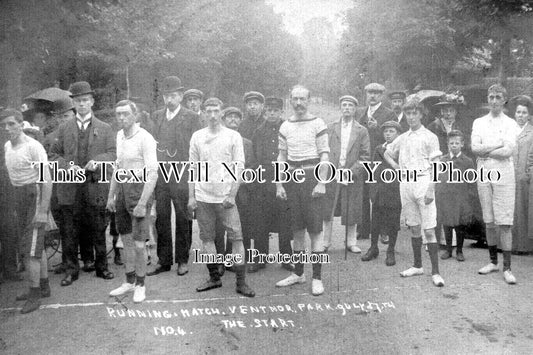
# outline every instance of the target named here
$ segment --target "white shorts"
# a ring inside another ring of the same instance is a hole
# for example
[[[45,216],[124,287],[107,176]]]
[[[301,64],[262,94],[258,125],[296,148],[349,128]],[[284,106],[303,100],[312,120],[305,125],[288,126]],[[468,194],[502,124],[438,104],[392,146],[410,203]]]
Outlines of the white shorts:
[[[503,162],[492,159],[483,160],[479,158],[478,163],[478,168],[483,167],[487,170],[491,169],[499,171],[501,175],[501,179],[496,182],[483,182],[478,181],[477,185],[480,202],[482,209],[484,223],[493,223],[497,225],[513,225],[515,202],[515,191],[516,185],[515,180],[514,167],[511,160]]]
[[[400,183],[400,193],[402,208],[402,217],[405,218],[406,225],[410,227],[415,226],[420,226],[424,230],[435,228],[437,223],[437,215],[435,199],[429,204],[425,205],[425,196],[429,185],[431,181],[431,177],[429,175],[425,176],[417,176],[417,182],[404,182]]]

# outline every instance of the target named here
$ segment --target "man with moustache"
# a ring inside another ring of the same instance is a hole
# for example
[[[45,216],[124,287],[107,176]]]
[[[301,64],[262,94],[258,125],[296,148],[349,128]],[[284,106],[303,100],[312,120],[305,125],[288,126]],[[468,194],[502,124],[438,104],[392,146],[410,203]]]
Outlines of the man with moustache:
[[[400,124],[401,130],[400,134],[409,130],[409,125],[405,116],[403,112],[402,108],[405,103],[406,97],[406,93],[402,91],[394,91],[388,94],[391,104],[391,108],[395,115],[396,115],[397,119],[396,121]]]
[[[305,249],[305,236],[307,231],[311,240],[311,252],[316,255],[317,259],[321,260],[320,254],[324,252],[324,247],[322,231],[323,227],[323,202],[326,189],[325,183],[315,178],[313,173],[318,163],[329,161],[329,150],[327,127],[323,120],[307,111],[310,99],[310,93],[308,89],[302,86],[295,86],[291,92],[290,100],[295,114],[281,125],[279,133],[279,153],[277,161],[289,163],[289,170],[303,169],[305,173],[305,180],[301,183],[290,181],[286,183],[277,183],[276,196],[283,200],[287,199],[290,209],[293,237],[294,259],[299,260]],[[276,283],[276,287],[283,287],[306,282],[302,260],[295,262],[295,270],[286,278]],[[321,278],[322,262],[312,263],[312,294],[316,296],[323,294],[324,288]],[[325,177],[325,170],[323,165],[319,172],[320,177]]]
[[[178,264],[177,273],[179,277],[188,273],[189,252],[192,240],[192,217],[187,213],[188,190],[188,177],[186,173],[178,183],[173,175],[167,183],[160,170],[156,188],[156,207],[157,253],[159,260],[159,265],[146,275],[151,276],[170,271],[173,259],[171,224],[171,202],[175,211],[175,260]],[[189,145],[192,134],[200,128],[197,114],[185,108],[181,104],[184,93],[180,78],[174,76],[167,76],[162,83],[163,98],[166,108],[155,112],[154,117],[155,126],[153,135],[157,142],[158,162],[175,161],[188,161]]]
[[[253,209],[255,201],[251,201],[249,190],[251,184],[240,184],[236,199],[236,204],[239,214],[241,222],[241,227],[243,243],[246,253],[245,257],[247,258],[251,243],[251,239],[255,238],[253,226],[256,222],[251,213]],[[228,128],[237,131],[242,121],[243,115],[240,109],[233,107],[228,107],[222,111],[222,123]],[[215,243],[217,247],[217,252],[228,254],[232,253],[232,243],[229,239],[226,243],[225,248],[222,248],[225,230],[222,223],[218,223]],[[245,168],[255,168],[256,163],[252,146],[252,142],[246,138],[242,138],[245,158],[244,165]],[[231,267],[229,271],[235,271]]]
[[[241,136],[248,139],[252,139],[253,134],[256,129],[264,122],[264,116],[263,112],[264,104],[265,100],[264,95],[259,92],[253,91],[245,93],[243,100],[245,105],[245,117],[239,128],[239,132]]]
[[[330,161],[336,168],[349,169],[353,172],[353,184],[346,180],[328,184],[326,188],[326,206],[324,210],[324,239],[326,250],[331,244],[333,215],[341,216],[341,224],[346,226],[347,237],[346,246],[352,253],[361,253],[361,249],[357,246],[356,225],[362,222],[362,197],[364,182],[368,177],[360,161],[370,161],[370,144],[367,130],[354,119],[358,102],[356,98],[350,95],[344,95],[339,100],[342,116],[340,120],[328,125],[328,131],[330,151]],[[338,196],[334,207],[335,196]]]
[[[259,226],[254,241],[255,247],[261,253],[268,253],[269,249],[269,232],[278,233],[279,252],[283,254],[292,254],[292,249],[291,245],[292,235],[290,223],[290,211],[287,201],[276,198],[276,185],[272,182],[274,179],[274,167],[272,163],[276,161],[279,153],[278,146],[278,138],[280,126],[283,122],[282,118],[283,110],[283,99],[274,97],[267,97],[265,100],[265,120],[257,129],[254,133],[252,140],[255,156],[258,164],[265,170],[263,175],[265,182],[258,185],[257,194],[256,193],[259,210],[257,222]],[[294,266],[289,263],[282,263],[281,267],[289,271],[294,271]],[[264,267],[264,265],[256,263],[254,268],[249,268],[250,272]]]
[[[241,222],[235,200],[240,183],[240,177],[245,158],[242,138],[238,132],[224,126],[221,120],[223,103],[217,98],[209,98],[204,104],[206,115],[209,119],[208,126],[194,133],[191,139],[189,157],[190,161],[203,161],[209,163],[209,181],[190,182],[188,207],[191,215],[195,210],[200,231],[200,236],[204,255],[216,255],[215,239],[217,222],[222,224],[232,245],[232,255],[235,259],[236,287],[236,292],[246,297],[255,297],[255,292],[245,283],[245,250],[242,240]],[[202,292],[222,286],[218,264],[211,262],[207,264],[209,272],[209,279],[204,283],[196,288],[197,292]],[[235,181],[221,164],[235,164],[234,174],[238,177]],[[196,174],[200,173],[194,164]]]
[[[367,128],[370,140],[370,152],[372,158],[377,145],[384,143],[384,139],[380,131],[381,125],[387,121],[392,120],[397,120],[396,114],[382,104],[383,95],[386,90],[384,86],[378,83],[370,83],[365,88],[366,100],[367,106],[358,110],[357,116],[360,124]],[[363,217],[362,224],[358,227],[359,239],[368,239],[371,231],[370,202],[369,185],[365,183],[363,189]]]
[[[60,126],[50,153],[51,159],[57,161],[59,168],[76,170],[83,169],[86,180],[82,183],[66,183],[58,184],[57,189],[58,202],[61,207],[63,223],[67,237],[67,242],[63,247],[63,251],[66,255],[67,267],[64,278],[61,282],[61,286],[68,286],[78,279],[79,270],[78,259],[78,246],[83,241],[91,241],[95,252],[95,262],[96,276],[108,280],[115,276],[108,270],[105,233],[107,227],[105,205],[110,184],[100,182],[101,166],[96,162],[113,162],[116,158],[116,150],[114,134],[112,128],[107,124],[97,119],[91,110],[94,103],[93,92],[89,83],[83,81],[72,84],[70,90],[76,112],[76,116]],[[85,271],[90,270],[89,261],[85,260]]]

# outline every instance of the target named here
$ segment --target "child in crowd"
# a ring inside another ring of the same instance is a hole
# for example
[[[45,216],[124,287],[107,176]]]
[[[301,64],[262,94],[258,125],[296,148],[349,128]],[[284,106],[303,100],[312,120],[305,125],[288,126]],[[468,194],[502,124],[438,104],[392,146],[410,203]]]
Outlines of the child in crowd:
[[[441,161],[447,165],[448,171],[440,174],[439,179],[440,183],[436,187],[437,219],[443,226],[446,243],[446,251],[440,256],[443,260],[451,258],[453,248],[452,244],[453,236],[453,231],[455,228],[457,245],[456,254],[456,258],[459,262],[465,260],[462,250],[463,244],[468,226],[472,222],[474,201],[477,197],[476,188],[476,183],[461,182],[459,183],[449,182],[449,173],[450,169],[459,169],[452,177],[453,179],[462,176],[464,171],[468,169],[476,169],[473,161],[462,152],[465,143],[464,134],[458,130],[451,130],[447,136],[448,153],[442,157]]]

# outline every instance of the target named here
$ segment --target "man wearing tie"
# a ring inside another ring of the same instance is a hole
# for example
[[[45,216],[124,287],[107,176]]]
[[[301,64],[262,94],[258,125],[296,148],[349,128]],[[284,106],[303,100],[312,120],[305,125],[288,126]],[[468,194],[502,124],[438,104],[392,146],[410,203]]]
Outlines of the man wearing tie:
[[[92,112],[92,107],[94,103],[93,92],[89,83],[82,81],[72,84],[69,90],[77,113],[75,118],[64,123],[58,128],[57,138],[51,148],[50,154],[53,161],[57,161],[59,168],[77,170],[84,169],[85,183],[62,183],[57,185],[57,197],[62,213],[67,243],[63,247],[67,263],[65,277],[61,282],[62,287],[71,285],[73,281],[77,280],[79,272],[78,255],[78,245],[84,241],[91,243],[94,248],[96,276],[108,280],[114,277],[113,273],[109,272],[107,263],[105,231],[107,226],[105,207],[110,184],[100,182],[101,165],[96,162],[113,162],[116,158],[115,136],[111,126],[97,119]],[[112,169],[107,169],[110,174]]]
[[[359,117],[359,123],[368,130],[370,141],[371,156],[373,156],[377,145],[384,143],[384,139],[380,131],[381,125],[387,121],[394,120],[398,120],[394,112],[384,106],[382,102],[385,87],[378,83],[370,83],[365,88],[367,106],[359,110],[357,117]],[[369,186],[365,183],[363,190],[363,218],[362,223],[358,229],[359,235],[359,239],[368,239],[371,230],[370,207],[370,201]]]
[[[157,215],[156,228],[158,237],[157,244],[157,253],[159,260],[159,265],[151,272],[147,273],[148,277],[164,272],[170,271],[173,262],[171,222],[171,202],[174,207],[176,224],[175,241],[175,260],[178,264],[177,275],[182,276],[188,272],[187,266],[192,239],[192,220],[187,211],[188,193],[188,174],[184,174],[178,183],[175,174],[166,182],[159,168],[159,176],[156,187],[156,211]],[[159,110],[154,113],[155,130],[153,135],[157,142],[157,150],[158,162],[179,161],[188,161],[189,145],[192,134],[199,129],[199,119],[197,114],[180,105],[184,94],[180,79],[175,76],[170,76],[163,79],[162,86],[163,96],[166,108]],[[170,171],[171,167],[166,165],[166,170]]]

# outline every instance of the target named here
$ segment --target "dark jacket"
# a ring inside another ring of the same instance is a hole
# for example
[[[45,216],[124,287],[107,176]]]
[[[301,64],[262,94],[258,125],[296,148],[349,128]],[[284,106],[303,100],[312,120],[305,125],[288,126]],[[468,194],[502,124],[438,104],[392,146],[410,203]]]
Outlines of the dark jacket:
[[[154,123],[152,135],[157,142],[158,152],[157,150],[158,161],[188,161],[189,157],[189,153],[190,141],[193,133],[201,128],[199,120],[199,116],[195,113],[187,109],[182,105],[176,116],[172,119],[176,121],[174,125],[175,131],[175,135],[177,138],[172,147],[166,147],[169,149],[161,149],[159,141],[161,137],[162,124],[166,119],[166,108],[154,112],[152,119]],[[188,179],[181,179],[178,185],[180,189],[188,189]],[[158,179],[158,184],[163,184],[166,182],[161,178]],[[170,154],[174,156],[167,155],[167,150],[171,150]],[[172,179],[169,181],[172,182],[176,180]]]
[[[368,111],[368,106],[363,107],[359,109],[357,115],[359,123],[364,127],[368,129],[368,132],[370,140],[370,151],[372,155],[377,145],[385,142],[380,128],[383,123],[390,120],[397,121],[397,117],[392,110],[384,106],[383,102],[376,111],[373,116],[377,122],[377,126],[373,128],[368,127],[368,121],[369,119],[367,115]]]
[[[57,131],[57,137],[52,144],[49,153],[51,161],[58,161],[58,168],[68,169],[71,161],[83,168],[78,161],[78,126],[75,118],[60,125]],[[93,115],[89,129],[88,156],[88,160],[114,162],[116,159],[116,136],[110,125],[99,120]],[[89,204],[96,206],[105,206],[109,189],[109,183],[100,183],[100,167],[94,172],[86,172],[86,184],[88,184],[89,197]],[[58,204],[63,205],[72,205],[75,201],[76,189],[81,185],[78,183],[71,184],[65,183],[61,183],[57,185]],[[111,177],[112,169],[109,165],[107,168],[107,175],[108,181]]]
[[[435,189],[436,195],[435,195],[437,210],[437,216],[439,223],[448,226],[468,225],[473,222],[474,212],[474,206],[478,199],[476,183],[448,183],[448,173],[441,173],[439,178],[440,183],[436,184]],[[453,169],[459,169],[462,173],[467,169],[476,169],[473,161],[462,152],[460,156],[452,160],[448,153],[441,158],[441,162],[453,162]]]

